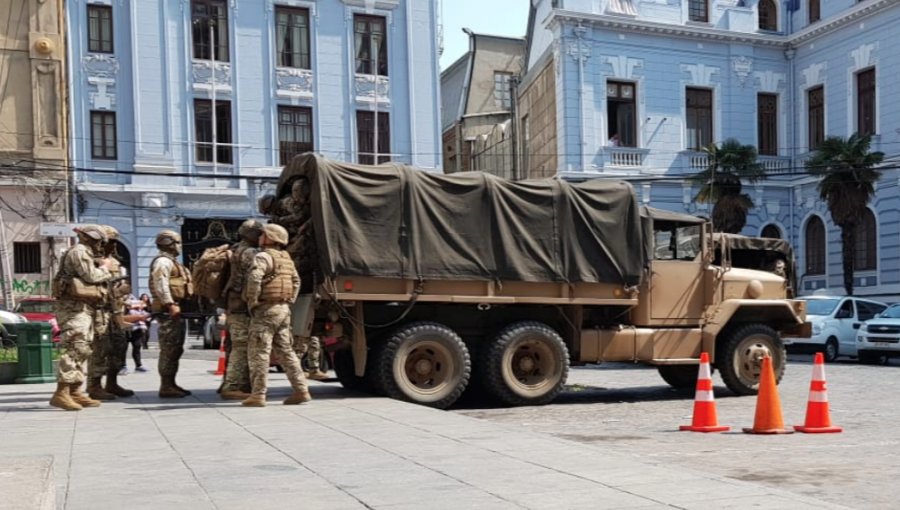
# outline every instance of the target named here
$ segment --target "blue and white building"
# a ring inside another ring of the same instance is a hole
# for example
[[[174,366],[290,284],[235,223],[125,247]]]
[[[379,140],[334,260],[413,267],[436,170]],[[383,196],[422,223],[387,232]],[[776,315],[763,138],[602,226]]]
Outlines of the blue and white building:
[[[869,213],[858,231],[856,294],[900,300],[900,153],[900,0],[532,0],[528,32],[527,70],[521,80],[519,125],[524,167],[529,175],[555,175],[565,178],[608,176],[632,179],[643,202],[660,208],[704,214],[709,206],[692,203],[696,190],[682,177],[704,168],[707,160],[697,148],[732,137],[757,147],[772,178],[746,189],[756,203],[743,233],[788,238],[798,254],[802,293],[823,289],[843,294],[840,235],[816,189],[817,181],[805,175],[804,163],[826,135],[848,136],[856,132],[873,134],[873,149],[887,154],[883,174]],[[539,101],[549,93],[556,99],[549,107]],[[547,162],[548,145],[554,154]]]
[[[281,166],[295,154],[312,150],[340,160],[362,162],[394,160],[440,171],[438,17],[436,2],[411,0],[71,0],[66,5],[70,53],[71,163],[76,168],[77,221],[109,223],[124,233],[120,253],[134,270],[136,286],[146,289],[147,267],[155,251],[154,237],[161,228],[182,231],[188,263],[208,245],[222,243],[243,219],[258,215],[255,205],[281,171]]]

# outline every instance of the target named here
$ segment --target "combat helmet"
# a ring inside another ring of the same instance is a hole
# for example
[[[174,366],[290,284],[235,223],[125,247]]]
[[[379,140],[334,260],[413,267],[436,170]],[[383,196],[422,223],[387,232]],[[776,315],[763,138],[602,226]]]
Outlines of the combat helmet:
[[[176,232],[171,230],[162,230],[157,234],[155,242],[158,247],[167,247],[171,246],[175,244],[181,244],[182,240],[180,235]]]
[[[252,219],[248,219],[241,224],[238,230],[239,236],[243,239],[249,239],[254,240],[259,238],[263,231],[263,225],[259,221]]]
[[[272,223],[268,223],[263,227],[263,231],[268,239],[283,246],[287,245],[289,241],[289,236],[287,230],[282,226]]]
[[[108,241],[107,235],[101,226],[94,224],[86,224],[74,229],[82,240],[94,242],[102,242],[104,243]]]
[[[99,227],[103,232],[106,236],[109,241],[118,240],[119,238],[119,233],[117,229],[111,226],[107,225],[99,225]]]

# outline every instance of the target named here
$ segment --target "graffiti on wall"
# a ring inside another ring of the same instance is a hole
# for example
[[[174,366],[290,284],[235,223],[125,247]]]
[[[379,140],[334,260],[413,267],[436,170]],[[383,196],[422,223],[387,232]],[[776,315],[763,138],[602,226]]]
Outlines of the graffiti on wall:
[[[51,284],[50,280],[33,279],[33,280],[14,278],[11,283],[11,289],[14,295],[49,295],[51,291]],[[8,284],[8,283],[0,279],[0,286]]]

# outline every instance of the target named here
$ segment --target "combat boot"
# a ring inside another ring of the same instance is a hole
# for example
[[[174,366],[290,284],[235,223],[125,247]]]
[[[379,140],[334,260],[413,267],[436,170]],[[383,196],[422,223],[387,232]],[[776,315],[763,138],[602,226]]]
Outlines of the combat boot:
[[[296,391],[290,396],[286,398],[283,402],[284,405],[296,405],[308,402],[312,400],[312,398],[307,388],[302,390]]]
[[[175,383],[175,379],[174,376],[172,379],[172,383],[175,388],[181,392],[185,394],[185,396],[189,396],[193,393],[192,392],[181,387]]]
[[[65,383],[58,383],[56,391],[51,398],[49,402],[50,405],[67,411],[74,410],[82,410],[82,406],[73,400],[71,398],[69,385]]]
[[[107,392],[118,397],[130,397],[134,395],[134,391],[119,386],[117,382],[118,372],[111,370],[107,372],[107,377],[105,389]]]
[[[98,400],[93,399],[81,392],[81,383],[73,383],[69,385],[69,394],[72,400],[83,407],[99,407],[102,403]]]
[[[327,373],[320,370],[320,369],[316,368],[308,372],[306,376],[308,379],[320,381],[328,379]]]
[[[105,390],[101,383],[101,377],[92,377],[88,379],[87,388],[86,389],[91,399],[102,401],[108,401],[115,400],[116,395]]]
[[[246,399],[241,402],[241,406],[254,407],[266,407],[266,400],[264,395],[253,394]]]
[[[252,395],[249,393],[237,390],[225,390],[221,392],[220,396],[222,400],[244,400],[250,397]]]
[[[188,395],[179,389],[174,383],[174,376],[161,376],[161,383],[158,395],[161,398],[183,398]]]

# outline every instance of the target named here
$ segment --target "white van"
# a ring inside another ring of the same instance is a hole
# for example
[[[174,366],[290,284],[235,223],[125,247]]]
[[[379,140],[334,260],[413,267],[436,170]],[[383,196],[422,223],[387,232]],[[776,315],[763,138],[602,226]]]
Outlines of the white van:
[[[875,301],[853,297],[829,296],[811,296],[800,298],[807,302],[807,320],[812,324],[812,336],[808,338],[782,338],[788,351],[794,353],[823,352],[827,361],[832,361],[839,356],[857,357],[856,335],[862,323],[887,309],[886,304]]]

